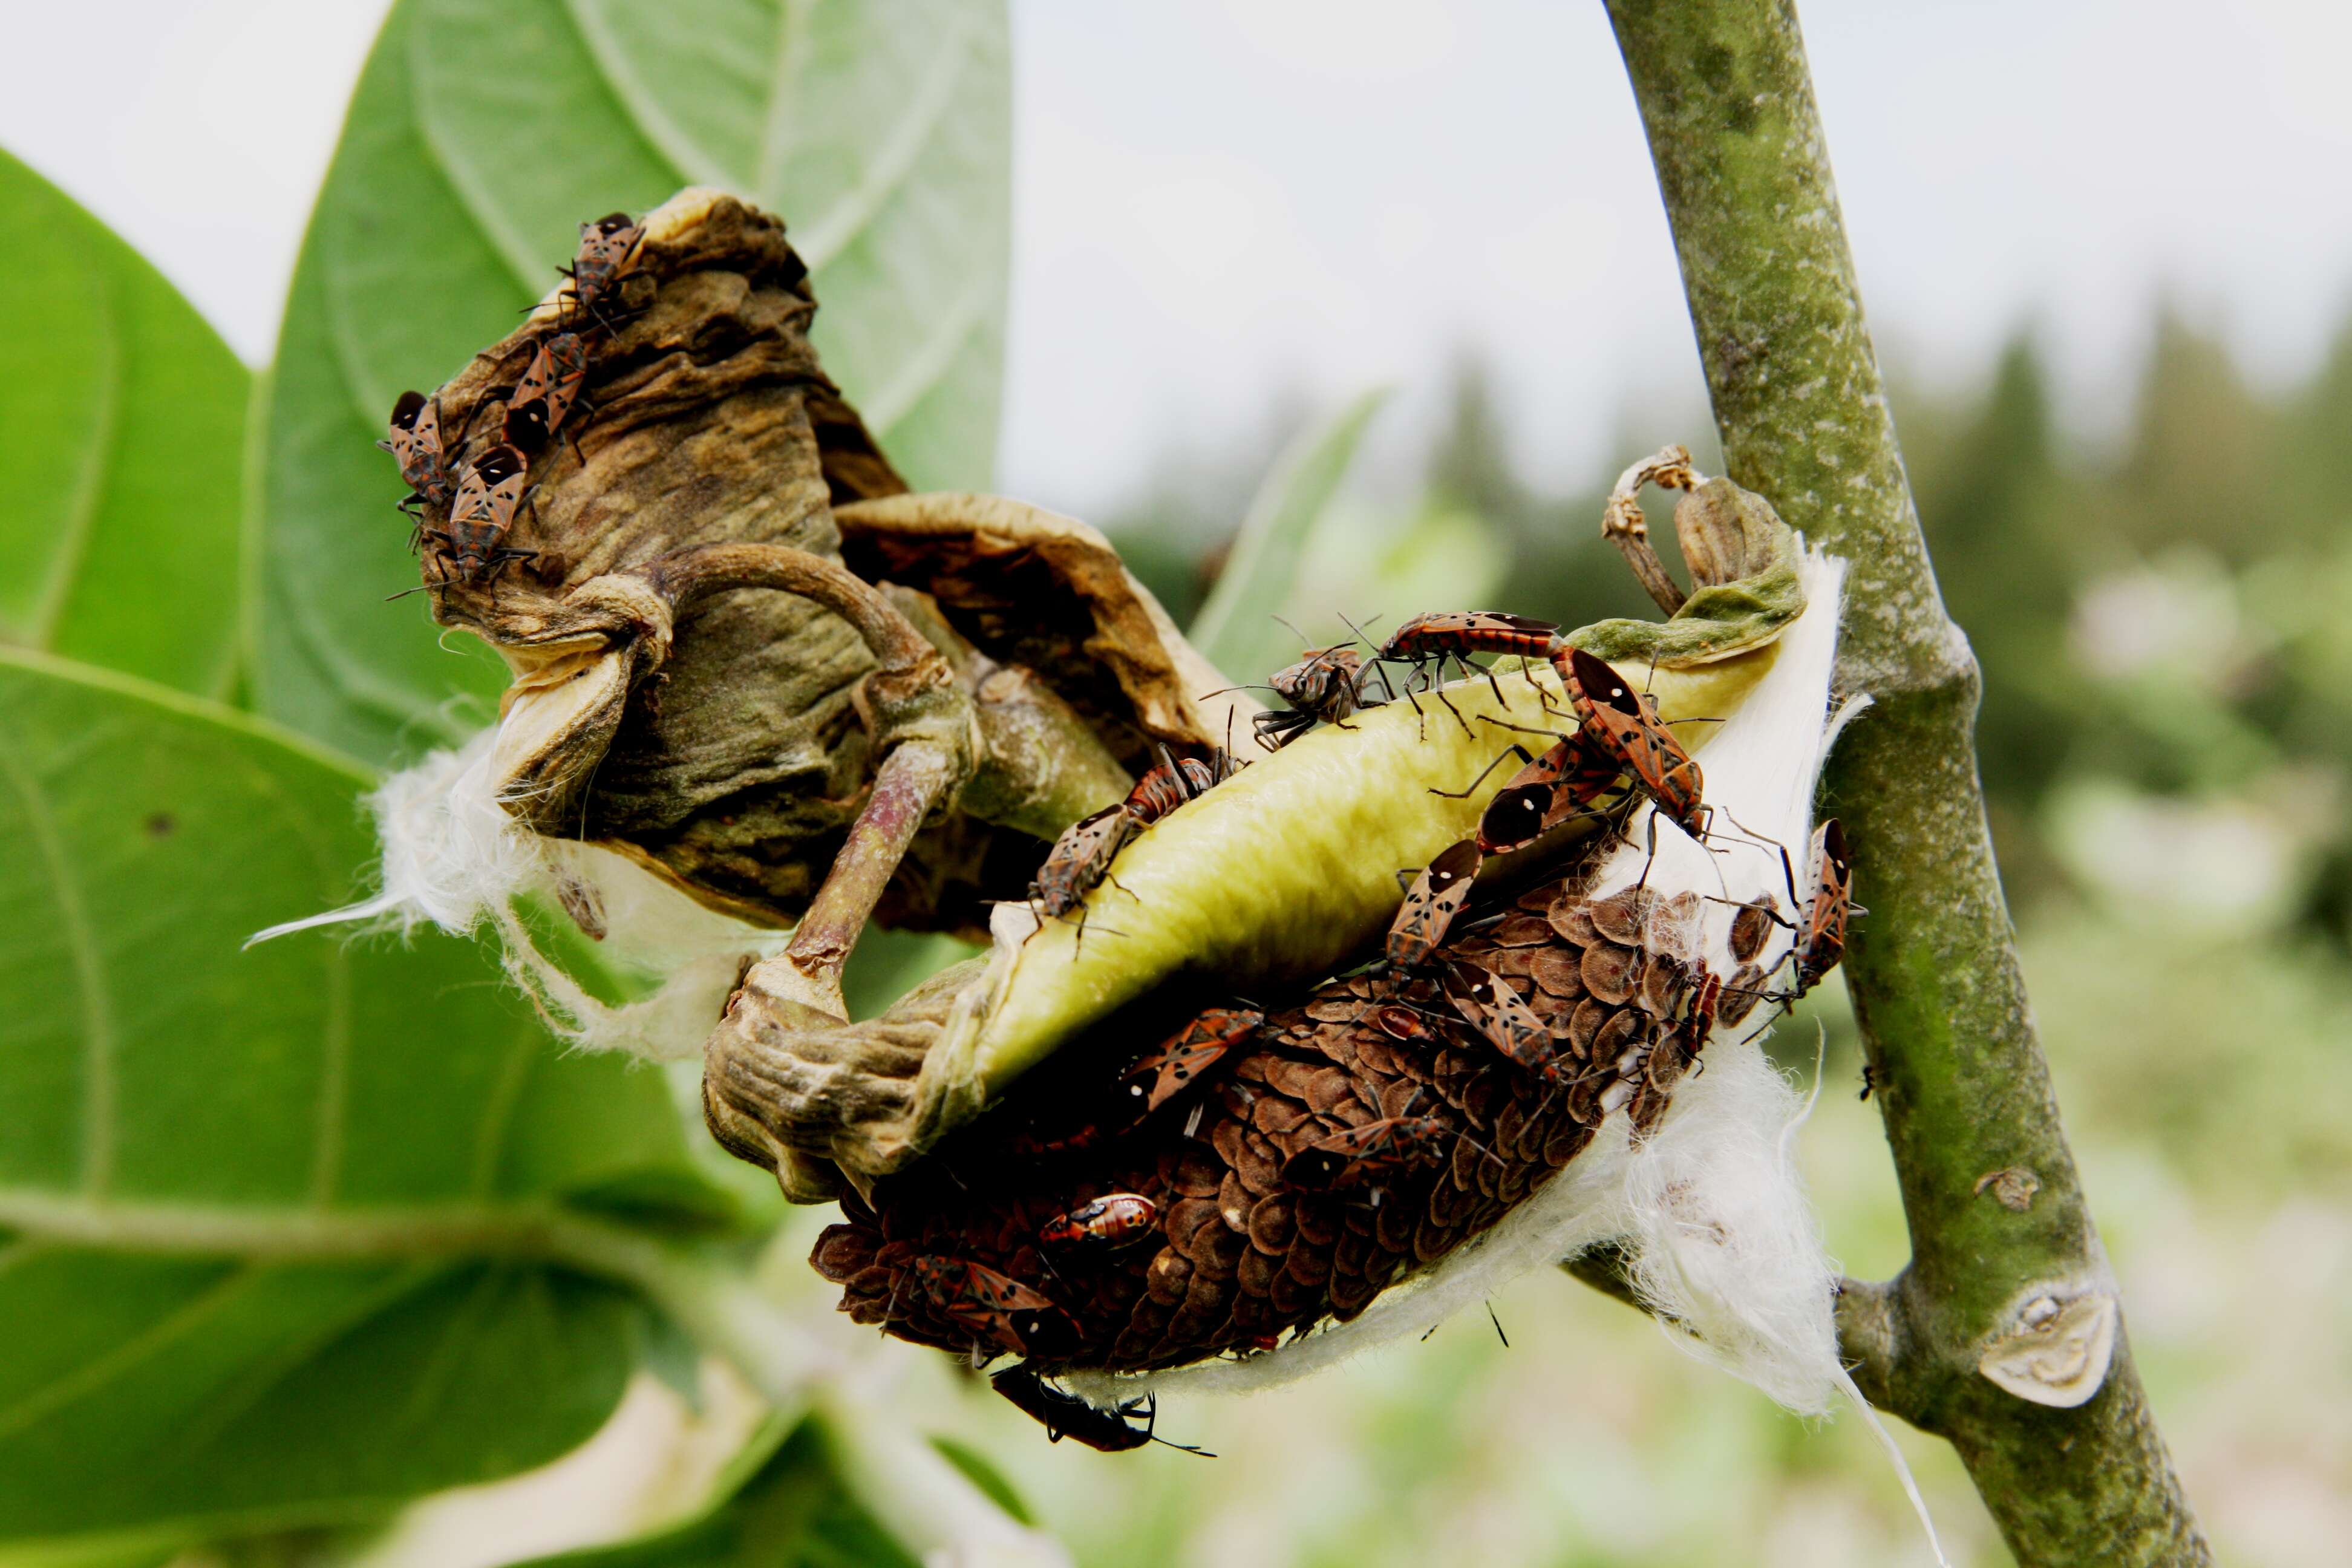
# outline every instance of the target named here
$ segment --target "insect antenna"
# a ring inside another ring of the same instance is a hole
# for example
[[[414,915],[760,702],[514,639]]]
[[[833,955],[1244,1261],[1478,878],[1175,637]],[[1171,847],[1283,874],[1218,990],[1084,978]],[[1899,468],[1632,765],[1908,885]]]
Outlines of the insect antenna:
[[[1491,1301],[1485,1302],[1485,1304],[1499,1341],[1506,1349],[1510,1348],[1507,1338],[1492,1306]]]

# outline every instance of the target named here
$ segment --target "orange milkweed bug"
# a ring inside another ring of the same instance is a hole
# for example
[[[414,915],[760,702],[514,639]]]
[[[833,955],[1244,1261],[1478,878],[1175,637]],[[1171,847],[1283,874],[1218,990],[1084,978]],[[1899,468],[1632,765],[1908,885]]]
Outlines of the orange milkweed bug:
[[[1212,1007],[1202,1011],[1165,1044],[1134,1062],[1123,1075],[1131,1096],[1142,1099],[1141,1115],[1154,1112],[1192,1085],[1201,1080],[1232,1048],[1255,1036],[1265,1022],[1263,1013],[1247,1009]]]
[[[1477,834],[1478,847],[1486,854],[1501,854],[1522,847],[1589,808],[1621,781],[1625,770],[1615,757],[1582,742],[1580,734],[1563,739],[1513,776],[1482,813]]]
[[[446,528],[423,530],[423,536],[436,542],[446,568],[438,580],[469,583],[492,580],[512,561],[536,558],[538,552],[506,547],[504,540],[527,496],[527,461],[518,447],[503,444],[492,448],[460,477]],[[458,568],[453,574],[446,569],[450,561]]]
[[[1192,758],[1177,759],[1163,746],[1159,748],[1161,761],[1141,775],[1121,805],[1139,829],[1148,826],[1178,807],[1239,772],[1239,764],[1221,749],[1213,751],[1208,761]]]
[[[447,505],[451,501],[454,481],[440,436],[438,399],[412,390],[400,395],[388,420],[388,437],[376,444],[394,457],[403,480],[413,492],[398,503],[404,510]],[[417,538],[412,535],[411,549],[416,548]]]
[[[1374,1174],[1439,1156],[1439,1142],[1453,1132],[1446,1123],[1434,1117],[1398,1117],[1380,1120],[1317,1139],[1288,1156],[1280,1173],[1285,1184],[1307,1190],[1326,1190],[1355,1185]]]
[[[1827,818],[1816,829],[1811,851],[1815,887],[1805,930],[1797,949],[1799,995],[1809,991],[1841,962],[1851,910],[1852,869],[1850,856],[1841,823],[1835,818]]]
[[[559,428],[577,402],[589,367],[589,355],[582,340],[572,332],[554,333],[540,344],[505,407],[503,439],[512,446],[537,445]]]
[[[1701,834],[1701,770],[1650,704],[1605,662],[1580,648],[1566,647],[1553,660],[1582,726],[1580,732],[1595,750],[1622,763],[1662,814],[1696,838]]]
[[[1445,664],[1452,660],[1467,674],[1478,668],[1469,661],[1473,654],[1486,653],[1550,658],[1559,645],[1557,624],[1496,611],[1427,612],[1407,620],[1384,644],[1375,658],[1429,668],[1433,686],[1442,683]],[[1490,671],[1486,676],[1499,703],[1502,692]],[[1405,695],[1419,710],[1408,679]],[[1437,699],[1453,711],[1440,692]],[[1458,712],[1454,717],[1468,730]]]
[[[610,331],[617,323],[602,310],[603,301],[634,258],[646,235],[643,226],[624,212],[614,212],[600,219],[580,225],[580,240],[572,266],[557,269],[572,281],[567,305]]]
[[[969,1260],[929,1254],[912,1258],[909,1268],[915,1281],[933,1306],[950,1319],[1012,1354],[1052,1354],[1073,1346],[1077,1337],[1076,1325],[1058,1305],[1040,1292],[1002,1273]]]
[[[1480,850],[1475,839],[1464,839],[1444,850],[1425,867],[1412,883],[1388,932],[1385,952],[1391,969],[1403,971],[1420,967],[1444,940],[1454,919],[1469,898],[1480,864]]]
[[[1549,1029],[1509,984],[1481,966],[1462,960],[1446,964],[1446,995],[1477,1033],[1522,1069],[1540,1070],[1554,1056]]]
[[[1039,1242],[1048,1247],[1112,1250],[1134,1244],[1153,1234],[1160,1214],[1159,1205],[1149,1198],[1135,1193],[1115,1192],[1095,1198],[1049,1220],[1039,1231]]]
[[[1080,906],[1085,895],[1108,876],[1110,862],[1137,828],[1123,802],[1097,811],[1067,828],[1055,843],[1032,882],[1030,901],[1044,919],[1060,919]]]

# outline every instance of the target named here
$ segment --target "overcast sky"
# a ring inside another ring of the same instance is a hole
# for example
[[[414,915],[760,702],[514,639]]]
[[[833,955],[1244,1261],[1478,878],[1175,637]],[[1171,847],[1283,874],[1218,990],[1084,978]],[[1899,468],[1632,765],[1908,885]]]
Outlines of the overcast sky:
[[[1129,493],[1157,454],[1244,437],[1284,387],[1330,403],[1375,380],[1404,389],[1391,434],[1430,405],[1457,350],[1475,347],[1504,378],[1524,467],[1541,481],[1568,484],[1610,457],[1624,393],[1667,400],[1698,384],[1670,247],[1624,79],[1597,0],[1016,1],[1016,278],[1001,488],[1086,512]],[[1883,348],[1933,377],[1976,374],[2014,322],[2034,319],[2055,355],[2079,426],[2111,428],[2160,290],[2223,329],[2264,380],[2307,372],[2352,300],[2351,5],[2341,0],[1802,0],[1809,44],[1864,289]],[[0,0],[0,142],[62,184],[159,262],[249,361],[268,358],[299,231],[383,0]]]

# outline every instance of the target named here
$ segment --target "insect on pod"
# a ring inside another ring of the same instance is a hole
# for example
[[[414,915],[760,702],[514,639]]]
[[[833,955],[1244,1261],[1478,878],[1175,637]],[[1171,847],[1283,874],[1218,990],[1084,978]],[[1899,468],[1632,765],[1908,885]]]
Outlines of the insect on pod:
[[[1122,806],[1139,829],[1149,826],[1237,773],[1241,764],[1222,749],[1213,750],[1207,760],[1190,758],[1177,760],[1162,745],[1160,749],[1160,763],[1146,772],[1130,791]]]
[[[438,400],[411,390],[399,396],[388,422],[388,437],[376,445],[394,456],[403,481],[410,486],[412,493],[398,504],[404,510],[446,506],[452,499],[453,481],[440,437]],[[418,541],[412,536],[412,550]]]
[[[1581,724],[1580,734],[1588,745],[1630,770],[1639,789],[1654,803],[1659,813],[1696,838],[1703,829],[1702,777],[1699,767],[1649,704],[1610,665],[1580,648],[1569,647],[1553,658]]]
[[[1477,835],[1478,847],[1486,854],[1499,854],[1517,849],[1588,809],[1619,782],[1625,772],[1616,758],[1582,743],[1580,735],[1565,738],[1515,774],[1482,814]]]
[[[436,542],[445,569],[439,581],[491,582],[512,561],[536,558],[538,552],[507,547],[503,542],[527,496],[527,460],[518,447],[503,444],[491,448],[460,478],[446,529],[424,529],[422,536]],[[446,570],[454,562],[456,572]]]
[[[1360,687],[1364,675],[1363,659],[1350,644],[1307,649],[1299,661],[1268,677],[1268,685],[1288,707],[1259,712],[1252,724],[1261,746],[1276,751],[1319,722],[1340,724],[1364,706]]]
[[[1472,656],[1484,653],[1548,658],[1558,645],[1558,625],[1515,615],[1491,611],[1430,612],[1409,619],[1385,643],[1375,658],[1408,663],[1429,672],[1433,687],[1442,680],[1447,662],[1457,664],[1466,674],[1479,668],[1471,663]],[[1498,701],[1502,700],[1500,689],[1489,671],[1487,678]],[[1419,712],[1409,680],[1404,694]],[[1453,710],[1440,691],[1438,700]]]
[[[1446,965],[1446,994],[1460,1013],[1478,1033],[1515,1064],[1528,1070],[1540,1070],[1554,1056],[1549,1029],[1508,984],[1485,968],[1463,960]]]
[[[995,1270],[962,1258],[931,1255],[914,1258],[909,1266],[913,1278],[931,1304],[952,1321],[1009,1353],[1050,1355],[1072,1343],[1077,1335],[1075,1324],[1056,1303],[1034,1289]]]
[[[1845,942],[1846,927],[1851,910],[1852,865],[1841,822],[1828,817],[1816,829],[1812,847],[1815,889],[1806,928],[1797,951],[1799,995],[1810,991],[1841,961]]]
[[[604,311],[604,302],[623,272],[633,260],[646,231],[625,212],[614,212],[598,220],[580,225],[580,241],[572,268],[557,269],[572,280],[568,306],[609,331],[618,323]]]
[[[1099,1196],[1048,1221],[1039,1231],[1039,1242],[1049,1247],[1106,1251],[1129,1246],[1153,1234],[1160,1215],[1159,1205],[1139,1194],[1120,1192]]]
[[[1454,919],[1469,897],[1481,862],[1480,849],[1475,839],[1465,839],[1442,851],[1415,879],[1388,933],[1385,956],[1392,970],[1408,971],[1420,967],[1444,941]]]
[[[504,416],[504,441],[518,446],[539,444],[561,426],[577,401],[589,367],[589,355],[579,335],[564,331],[550,337],[539,346],[508,403]]]
[[[1290,1155],[1282,1167],[1282,1180],[1290,1186],[1309,1190],[1330,1190],[1360,1184],[1370,1176],[1439,1156],[1441,1141],[1452,1132],[1446,1123],[1433,1117],[1399,1117],[1380,1120],[1318,1139]]]
[[[1204,1010],[1161,1047],[1137,1060],[1123,1076],[1132,1096],[1143,1098],[1141,1114],[1150,1115],[1205,1076],[1233,1048],[1253,1037],[1265,1024],[1264,1014],[1253,1010],[1214,1007]]]
[[[1104,1452],[1128,1452],[1155,1442],[1202,1457],[1216,1457],[1197,1447],[1175,1443],[1155,1436],[1156,1397],[1149,1394],[1107,1410],[1097,1407],[1049,1384],[1024,1363],[994,1373],[990,1380],[994,1390],[1046,1428],[1050,1442],[1059,1442],[1065,1436]],[[1140,1415],[1143,1426],[1129,1425],[1132,1419]]]
[[[1109,864],[1136,829],[1136,822],[1123,803],[1100,809],[1068,827],[1055,843],[1032,883],[1029,900],[1042,919],[1060,919],[1080,906],[1085,895],[1108,876]]]

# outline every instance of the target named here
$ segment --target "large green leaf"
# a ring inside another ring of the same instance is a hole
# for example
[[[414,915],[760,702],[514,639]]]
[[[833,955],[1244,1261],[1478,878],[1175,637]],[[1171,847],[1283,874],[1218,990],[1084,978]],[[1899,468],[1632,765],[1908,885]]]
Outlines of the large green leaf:
[[[1388,395],[1382,387],[1361,394],[1326,423],[1303,432],[1282,455],[1256,494],[1213,590],[1188,631],[1189,637],[1215,666],[1235,680],[1255,680],[1296,658],[1297,637],[1274,618],[1290,603],[1318,522],[1330,508],[1368,426]]]
[[[74,202],[16,160],[0,153],[0,210],[8,224],[5,288],[0,288],[0,642],[49,650],[201,693],[221,694],[232,684],[238,618],[240,479],[250,375],[220,339],[161,275]]]
[[[718,1500],[698,1517],[635,1541],[536,1560],[526,1568],[915,1568],[915,1559],[855,1497],[840,1478],[842,1460],[819,1415],[811,1415],[787,1427],[780,1423],[738,1461],[738,1473],[718,1488]]]
[[[573,252],[580,221],[619,207],[642,212],[689,182],[722,185],[782,214],[813,271],[820,309],[814,336],[825,363],[918,488],[985,488],[995,444],[1009,226],[1009,70],[1003,0],[936,0],[925,5],[698,0],[653,6],[614,0],[400,0],[369,58],[298,264],[267,418],[257,689],[264,712],[362,757],[384,762],[482,721],[488,706],[448,703],[453,695],[486,699],[501,682],[494,660],[438,645],[418,599],[387,609],[383,595],[415,581],[392,464],[371,447],[400,391],[434,386],[508,330]]]
[[[123,678],[10,652],[0,658],[0,1542],[87,1536],[181,1538],[372,1517],[425,1489],[505,1475],[555,1457],[599,1426],[639,1358],[647,1312],[597,1259],[728,1218],[724,1201],[696,1177],[662,1079],[608,1058],[563,1058],[469,945],[432,936],[409,947],[306,933],[240,952],[248,932],[344,899],[370,846],[351,805],[357,776],[254,720]]]

